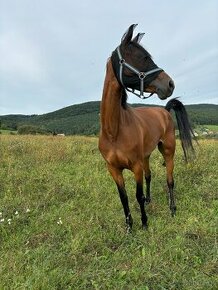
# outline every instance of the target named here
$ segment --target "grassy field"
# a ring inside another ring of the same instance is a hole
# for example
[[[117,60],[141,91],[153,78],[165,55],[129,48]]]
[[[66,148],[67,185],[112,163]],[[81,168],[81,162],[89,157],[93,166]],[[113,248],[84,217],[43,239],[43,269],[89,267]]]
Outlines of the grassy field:
[[[175,174],[177,207],[177,214],[175,218],[171,217],[166,197],[165,168],[161,166],[163,160],[156,150],[151,158],[152,180],[152,202],[147,208],[149,227],[147,232],[142,231],[140,225],[140,214],[135,197],[135,186],[132,174],[125,171],[127,189],[134,221],[133,234],[126,235],[125,230],[123,210],[114,184],[97,149],[97,139],[82,137],[20,136],[0,135],[0,289],[31,289],[36,290],[59,289],[125,289],[146,290],[183,289],[188,290],[209,289],[217,289],[218,282],[217,253],[217,224],[218,194],[218,141],[201,140],[196,161],[192,164],[184,165],[180,144],[177,146]]]
[[[6,130],[0,129],[0,134],[7,135],[12,134],[13,135],[17,134],[17,131]]]
[[[204,125],[205,128],[207,128],[212,131],[217,132],[218,132],[218,125]]]

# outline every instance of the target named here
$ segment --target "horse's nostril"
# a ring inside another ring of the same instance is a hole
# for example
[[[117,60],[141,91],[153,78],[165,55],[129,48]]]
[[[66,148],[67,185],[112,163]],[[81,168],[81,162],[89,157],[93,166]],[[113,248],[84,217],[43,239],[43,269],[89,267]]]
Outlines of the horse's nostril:
[[[170,89],[172,89],[172,91],[175,87],[173,80],[171,80],[170,79],[169,84]]]

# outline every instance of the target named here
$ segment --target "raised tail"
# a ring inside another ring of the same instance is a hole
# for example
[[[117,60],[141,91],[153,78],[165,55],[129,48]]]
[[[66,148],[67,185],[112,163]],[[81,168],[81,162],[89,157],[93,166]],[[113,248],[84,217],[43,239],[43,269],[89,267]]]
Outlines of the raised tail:
[[[166,104],[165,109],[170,112],[171,109],[173,109],[175,113],[176,118],[179,132],[179,135],[185,158],[186,163],[187,162],[193,158],[195,152],[192,142],[193,137],[195,140],[194,134],[189,121],[188,117],[187,112],[183,104],[176,98],[172,99]]]

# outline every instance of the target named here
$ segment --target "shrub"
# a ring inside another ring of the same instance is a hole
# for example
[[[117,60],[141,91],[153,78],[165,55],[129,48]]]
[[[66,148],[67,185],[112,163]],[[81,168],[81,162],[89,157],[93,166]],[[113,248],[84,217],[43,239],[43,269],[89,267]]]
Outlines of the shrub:
[[[32,125],[23,125],[18,128],[18,134],[24,135],[29,134],[35,135],[38,134],[48,134],[48,131],[47,133],[46,129],[36,126]]]

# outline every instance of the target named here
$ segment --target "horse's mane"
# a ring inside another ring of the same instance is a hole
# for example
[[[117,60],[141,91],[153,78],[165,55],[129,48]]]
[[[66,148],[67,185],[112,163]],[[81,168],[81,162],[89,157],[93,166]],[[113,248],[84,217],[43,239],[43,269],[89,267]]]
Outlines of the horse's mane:
[[[122,93],[121,98],[121,106],[124,108],[122,109],[127,109],[128,106],[127,103],[128,96],[126,91],[123,87],[122,89],[122,91],[121,95]]]
[[[122,84],[121,84],[119,76],[119,61],[117,55],[115,51],[113,51],[111,57],[110,57],[112,64],[113,70],[117,80],[122,88],[121,93],[121,105],[125,110],[127,107],[127,100],[128,96],[126,91]]]

